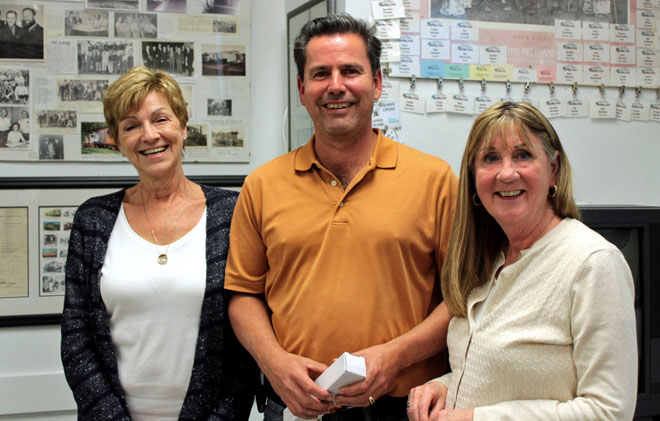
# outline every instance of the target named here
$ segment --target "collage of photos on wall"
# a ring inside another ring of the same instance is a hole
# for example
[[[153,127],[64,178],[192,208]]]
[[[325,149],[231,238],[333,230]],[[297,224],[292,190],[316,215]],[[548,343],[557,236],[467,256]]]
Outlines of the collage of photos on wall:
[[[40,247],[39,266],[40,270],[39,277],[39,296],[60,295],[64,295],[65,283],[65,278],[64,268],[67,256],[69,239],[70,234],[73,224],[73,218],[77,207],[39,207],[39,227]]]
[[[180,85],[188,105],[189,131],[198,134],[187,142],[185,162],[249,162],[250,86],[249,63],[251,0],[71,0],[45,1],[10,0],[0,4],[0,161],[38,161],[71,162],[81,161],[126,162],[113,139],[108,135],[103,116],[103,94],[110,84],[133,66],[143,65],[170,73]]]

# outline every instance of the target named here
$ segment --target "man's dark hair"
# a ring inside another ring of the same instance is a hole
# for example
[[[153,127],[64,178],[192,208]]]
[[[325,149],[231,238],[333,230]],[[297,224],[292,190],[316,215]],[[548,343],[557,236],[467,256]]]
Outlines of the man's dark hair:
[[[22,13],[28,10],[32,13],[33,17],[36,17],[36,10],[32,8],[28,7],[22,9]]]
[[[306,61],[306,46],[311,39],[318,36],[350,33],[358,35],[363,39],[373,75],[380,69],[381,41],[375,36],[376,32],[375,26],[370,26],[363,20],[354,18],[347,14],[331,14],[325,17],[316,18],[304,25],[300,33],[296,38],[294,44],[294,58],[300,79],[304,81],[304,69]]]

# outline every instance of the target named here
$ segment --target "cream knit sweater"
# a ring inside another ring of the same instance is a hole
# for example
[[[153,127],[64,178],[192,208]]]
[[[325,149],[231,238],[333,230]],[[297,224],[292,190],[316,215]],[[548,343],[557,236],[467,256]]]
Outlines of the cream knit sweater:
[[[446,408],[475,408],[474,421],[523,420],[632,420],[636,399],[638,363],[633,283],[631,273],[620,251],[582,223],[572,219],[566,219],[524,252],[518,261],[504,268],[497,278],[474,290],[468,300],[468,318],[453,318],[449,326],[448,345],[452,372],[438,379],[449,387]],[[478,322],[474,321],[474,305],[483,302],[490,293],[487,308]],[[495,268],[504,263],[503,256]]]

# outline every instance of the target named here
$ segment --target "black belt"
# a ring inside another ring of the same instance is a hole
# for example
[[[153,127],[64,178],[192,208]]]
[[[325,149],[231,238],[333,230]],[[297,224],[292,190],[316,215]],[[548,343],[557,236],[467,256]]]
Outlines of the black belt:
[[[331,420],[335,418],[343,420],[364,420],[365,409],[370,412],[372,419],[384,418],[390,416],[399,415],[403,417],[407,414],[406,409],[407,397],[392,397],[388,395],[384,395],[378,399],[373,404],[366,408],[358,407],[344,407],[340,408],[333,414],[324,416],[322,420]],[[266,396],[269,400],[273,401],[282,407],[286,407],[280,397],[275,393],[270,384],[266,381],[265,388]]]

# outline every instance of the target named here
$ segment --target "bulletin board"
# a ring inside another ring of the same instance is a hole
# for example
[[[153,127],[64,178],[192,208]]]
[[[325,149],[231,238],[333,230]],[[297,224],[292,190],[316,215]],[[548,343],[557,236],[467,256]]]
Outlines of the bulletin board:
[[[250,154],[250,0],[58,0],[54,1],[16,1],[0,3],[0,148],[0,161],[101,162],[119,162],[126,161],[108,135],[102,112],[103,93],[112,82],[133,66],[143,65],[168,72],[179,82],[188,106],[189,119],[184,162],[248,162]]]

